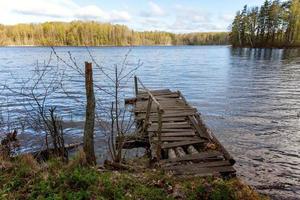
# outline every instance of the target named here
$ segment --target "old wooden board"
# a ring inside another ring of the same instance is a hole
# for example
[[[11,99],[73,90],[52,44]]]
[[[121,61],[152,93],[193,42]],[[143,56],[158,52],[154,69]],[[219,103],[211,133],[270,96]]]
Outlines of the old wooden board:
[[[162,145],[162,149],[166,149],[170,148],[179,147],[191,145],[197,144],[201,144],[205,142],[205,140],[199,139],[194,141],[185,140],[187,141],[174,142],[170,142],[166,144],[164,144]]]
[[[136,88],[136,97],[128,100],[127,103],[132,104],[132,112],[134,113],[137,129],[140,134],[144,136],[150,150],[150,160],[159,162],[160,166],[165,170],[171,171],[176,175],[196,175],[203,176],[215,174],[226,174],[235,173],[233,166],[232,158],[222,145],[205,125],[196,108],[191,106],[182,95],[180,91],[174,92],[168,89],[156,90],[150,90],[144,87],[138,78],[135,78],[138,82],[134,83],[137,88],[139,82],[145,91],[140,91]],[[215,144],[217,150],[211,150],[208,144]],[[132,141],[134,145],[139,146]]]
[[[196,114],[196,109],[192,109],[188,111],[171,111],[163,113],[163,117],[188,117],[188,116]],[[141,114],[136,115],[136,119],[141,120],[141,119],[145,119],[145,113],[141,113]],[[157,114],[155,113],[151,113],[150,115],[150,119],[152,117],[157,117]]]
[[[162,132],[161,136],[164,137],[185,137],[196,136],[196,135],[194,131],[183,131],[179,132]]]
[[[191,154],[187,155],[184,157],[172,159],[167,159],[161,160],[162,165],[164,163],[176,162],[189,161],[194,161],[205,160],[211,158],[217,157],[221,157],[224,155],[218,151],[209,151],[207,152],[201,152],[197,154]]]
[[[196,137],[192,136],[194,137],[161,137],[161,141],[163,142],[167,142],[166,141],[168,142],[181,141],[198,141],[199,139],[200,138]],[[157,141],[158,139],[157,137],[153,137],[153,141]]]

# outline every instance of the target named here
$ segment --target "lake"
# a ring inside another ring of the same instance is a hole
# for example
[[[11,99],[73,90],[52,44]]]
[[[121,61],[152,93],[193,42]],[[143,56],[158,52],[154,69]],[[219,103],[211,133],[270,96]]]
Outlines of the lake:
[[[181,90],[183,94],[191,104],[198,108],[207,124],[219,139],[237,160],[235,166],[239,175],[247,182],[257,187],[260,191],[278,196],[278,198],[295,198],[300,196],[300,49],[233,49],[229,46],[178,46],[174,47],[90,47],[89,50],[96,60],[108,69],[113,69],[114,64],[120,64],[129,50],[128,62],[134,64],[140,60],[143,64],[136,73],[148,88],[170,88],[174,90]],[[43,47],[2,47],[0,51],[0,80],[3,85],[5,83],[15,90],[21,89],[22,79],[30,77],[37,63],[42,63],[49,59],[51,48]],[[60,112],[64,119],[79,122],[83,121],[85,108],[83,104],[68,98],[62,92],[52,96],[48,103],[58,106]],[[65,81],[66,86],[72,93],[73,97],[84,102],[85,98],[84,79],[76,72],[59,63],[66,68],[65,74],[70,78]],[[6,91],[1,91],[0,96],[3,114],[9,111],[9,116],[4,114],[4,118],[14,119],[24,106],[22,101]],[[76,58],[76,62],[83,68],[85,61],[92,61],[85,47],[56,47],[56,51],[63,59],[68,60],[68,50]],[[25,150],[29,150],[36,140],[36,134],[30,131],[20,135]],[[75,141],[82,136],[81,129],[71,126],[68,130],[70,140]],[[123,97],[130,97],[134,95],[132,81],[124,90]],[[105,88],[106,84],[101,73],[95,73],[95,82]],[[100,149],[104,153],[103,138],[98,132],[98,142],[102,142]],[[103,97],[103,104],[109,104],[109,97]],[[52,62],[57,63],[55,56]]]

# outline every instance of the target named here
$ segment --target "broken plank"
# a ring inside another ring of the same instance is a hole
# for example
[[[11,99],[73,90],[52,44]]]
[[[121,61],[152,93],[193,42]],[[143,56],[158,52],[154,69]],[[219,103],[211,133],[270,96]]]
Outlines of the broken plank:
[[[175,142],[164,144],[162,145],[162,149],[174,148],[175,147],[185,146],[193,144],[200,144],[205,142],[205,140],[199,139],[198,140],[192,141],[187,141]]]
[[[167,142],[178,141],[196,141],[200,139],[197,137],[161,137],[161,141],[164,142],[169,141]],[[157,137],[153,137],[153,141],[157,141]]]
[[[198,133],[200,137],[207,138],[207,137],[203,132],[201,129],[200,125],[198,124],[196,118],[195,120],[194,116],[190,116],[188,117],[194,127],[197,131],[197,133]]]
[[[179,129],[174,128],[176,129],[167,128],[163,128],[161,131],[163,132],[161,133],[170,132],[175,132],[173,133],[178,132],[191,132],[194,130],[190,128],[182,129],[177,128]],[[157,129],[151,130],[153,129],[148,129],[148,132],[157,132]]]
[[[183,131],[181,132],[163,132],[161,136],[164,137],[183,137],[196,136],[195,133],[196,132],[190,131]]]
[[[190,111],[192,109],[194,108],[188,107],[176,106],[172,106],[166,107],[162,106],[164,111],[166,112],[177,111]],[[132,112],[137,113],[145,113],[147,109],[148,108],[144,109],[146,108],[137,108],[132,110],[134,111]],[[155,113],[157,112],[157,108],[152,106],[151,111],[150,109],[151,113]]]
[[[189,154],[182,158],[168,159],[163,160],[159,161],[163,164],[164,163],[176,162],[189,161],[205,160],[210,158],[219,157],[223,156],[223,154],[217,151],[209,151],[205,152],[201,152],[197,154]]]
[[[169,89],[160,89],[158,90],[152,90],[148,91],[151,92],[152,94],[167,93],[172,91]],[[147,91],[139,91],[138,95],[148,94]]]
[[[162,120],[164,122],[179,122],[186,121],[186,118],[184,117],[163,117]],[[158,122],[158,118],[152,117],[152,118],[150,117],[149,121],[154,122]]]
[[[168,124],[170,125],[163,123],[162,126],[162,130],[167,129],[191,129],[191,126],[188,124]],[[158,125],[154,124],[153,126],[153,124],[149,126],[148,131],[156,131],[158,127]]]
[[[172,111],[168,112],[168,111],[163,114],[163,117],[173,117],[188,116],[196,114],[196,109],[190,109],[192,110],[184,111]],[[144,119],[145,117],[145,113],[141,113],[136,116],[137,119]],[[157,114],[151,113],[150,117],[157,117]]]

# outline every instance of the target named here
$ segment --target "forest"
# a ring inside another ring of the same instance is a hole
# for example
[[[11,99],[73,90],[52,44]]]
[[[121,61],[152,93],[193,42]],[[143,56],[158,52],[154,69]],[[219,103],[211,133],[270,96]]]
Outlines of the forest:
[[[271,0],[266,0],[261,7],[253,7],[249,8],[246,4],[241,11],[238,11],[235,17],[231,27],[230,39],[230,43],[235,47],[300,47],[300,0],[291,0],[282,2],[278,0],[270,1]]]
[[[151,45],[213,45],[228,44],[228,33],[224,32],[212,33],[198,33],[176,34],[168,32],[156,31],[148,31],[140,32],[132,30],[124,25],[115,25],[107,23],[101,23],[93,21],[74,21],[72,22],[48,22],[37,24],[35,24],[0,25],[0,45],[3,46],[15,45],[50,46],[124,46]]]

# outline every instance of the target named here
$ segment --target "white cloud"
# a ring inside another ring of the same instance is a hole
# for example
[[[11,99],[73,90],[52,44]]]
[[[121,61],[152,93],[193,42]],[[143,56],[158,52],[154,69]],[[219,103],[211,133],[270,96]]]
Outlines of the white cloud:
[[[220,19],[226,22],[232,22],[235,16],[236,15],[230,14],[223,14],[219,16]]]
[[[77,19],[90,20],[96,20],[106,22],[125,22],[130,20],[131,18],[130,14],[126,11],[122,10],[104,10],[98,6],[94,5],[81,6],[77,4],[72,0],[11,0],[9,1],[0,1],[0,23],[9,24],[21,23],[34,22],[40,22],[53,20],[68,21]]]
[[[151,1],[150,0],[149,5],[151,9],[151,11],[154,15],[159,16],[163,16],[165,13],[163,9],[158,5]]]
[[[143,17],[148,17],[146,18],[155,17],[161,17],[166,15],[166,12],[157,4],[152,1],[148,1],[149,11],[143,11],[139,14]]]
[[[177,18],[180,18],[184,20],[189,21],[193,23],[210,22],[212,17],[210,13],[202,10],[198,8],[186,7],[187,6],[177,5],[175,7],[175,12],[177,16]]]

